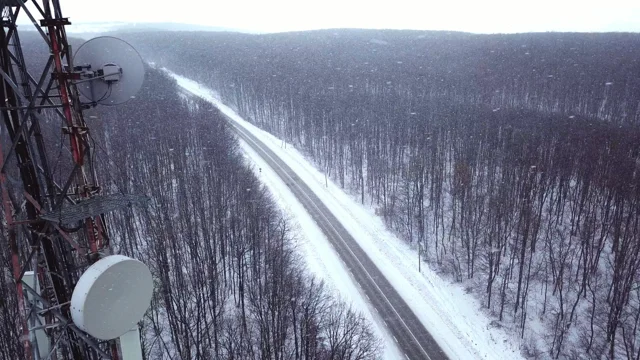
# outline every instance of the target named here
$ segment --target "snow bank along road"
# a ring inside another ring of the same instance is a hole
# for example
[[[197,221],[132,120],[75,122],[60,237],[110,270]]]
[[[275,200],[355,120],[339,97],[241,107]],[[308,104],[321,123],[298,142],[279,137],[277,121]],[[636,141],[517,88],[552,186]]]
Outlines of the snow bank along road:
[[[399,347],[409,359],[427,359],[432,360],[447,359],[445,354],[402,298],[367,255],[332,213],[306,184],[274,153],[251,133],[229,118],[229,123],[241,138],[255,150],[284,181],[314,219],[330,241],[361,288],[367,298],[376,310],[397,342]]]
[[[492,318],[482,311],[483,305],[467,294],[462,285],[451,283],[426,266],[420,272],[417,264],[406,259],[417,258],[416,250],[395,236],[374,213],[372,209],[363,206],[332,181],[327,181],[326,176],[315,168],[292,146],[282,147],[282,141],[247,122],[219,100],[219,95],[207,87],[164,69],[186,93],[199,97],[211,103],[229,118],[261,141],[261,145],[271,150],[279,160],[287,164],[293,172],[341,222],[342,228],[346,229],[395,289],[450,359],[521,360],[521,339],[507,327],[499,328],[492,325]],[[302,233],[298,244],[310,270],[326,281],[331,288],[364,312],[362,313],[373,322],[375,332],[383,339],[385,347],[384,359],[393,360],[403,358],[402,351],[381,314],[376,314],[376,309],[363,290],[358,288],[356,276],[344,276],[349,271],[346,263],[340,259],[339,250],[331,241],[292,191],[295,186],[287,185],[285,180],[245,141],[241,139],[241,145],[251,163],[266,170],[259,175],[274,195],[285,213],[292,217],[292,226]]]

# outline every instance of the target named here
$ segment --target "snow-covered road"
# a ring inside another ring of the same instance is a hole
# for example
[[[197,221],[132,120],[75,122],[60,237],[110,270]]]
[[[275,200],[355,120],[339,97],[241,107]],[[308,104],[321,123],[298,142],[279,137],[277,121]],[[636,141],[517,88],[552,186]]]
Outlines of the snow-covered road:
[[[282,147],[282,141],[243,120],[230,108],[221,103],[212,91],[190,80],[168,71],[184,89],[213,103],[233,121],[249,131],[286,163],[332,212],[380,270],[451,359],[522,359],[518,349],[518,341],[503,331],[489,326],[490,320],[481,310],[481,306],[459,286],[442,279],[425,265],[419,273],[415,250],[388,231],[372,210],[361,205],[330,181],[326,187],[324,175],[316,169],[290,144]],[[346,270],[328,241],[286,186],[252,150],[243,145],[248,159],[263,172],[258,174],[273,193],[277,201],[288,213],[293,223],[298,225],[300,247],[310,269],[325,280],[345,298],[361,309],[375,324],[379,334],[385,337],[386,352],[384,357],[397,359],[400,355],[386,330],[350,277],[344,276]]]
[[[285,182],[293,198],[288,197],[287,203],[302,205],[301,211],[308,217],[312,217],[316,228],[322,231],[309,237],[306,248],[319,254],[321,261],[326,258],[332,258],[331,262],[336,264],[339,257],[342,266],[335,268],[323,267],[335,275],[349,279],[351,292],[357,283],[359,292],[349,294],[366,306],[355,306],[359,311],[367,311],[367,317],[376,323],[380,337],[386,341],[385,348],[397,354],[386,358],[399,358],[402,353],[410,359],[424,359],[437,360],[442,359],[442,352],[435,341],[427,335],[426,331],[405,304],[397,304],[403,301],[371,261],[366,258],[362,249],[358,249],[355,241],[315,194],[298,178],[296,174],[273,153],[243,128],[234,124],[245,151],[250,151],[250,161],[261,160],[265,166],[259,168],[258,173],[263,169],[269,169],[271,180],[274,176]],[[317,245],[323,246],[332,244],[319,251]],[[364,301],[363,296],[367,298],[368,304]],[[367,259],[369,264],[362,265]],[[290,212],[290,219],[294,218]]]

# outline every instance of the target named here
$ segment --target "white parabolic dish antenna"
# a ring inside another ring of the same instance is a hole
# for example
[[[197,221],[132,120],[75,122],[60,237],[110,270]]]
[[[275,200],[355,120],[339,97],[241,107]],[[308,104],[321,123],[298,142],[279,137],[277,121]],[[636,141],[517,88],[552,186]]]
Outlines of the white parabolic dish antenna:
[[[76,326],[97,339],[104,340],[109,340],[117,338],[133,328],[136,323],[141,320],[150,304],[153,288],[153,282],[151,274],[147,266],[140,261],[121,255],[112,255],[99,260],[87,269],[80,278],[73,291],[71,302],[71,316]]]
[[[139,90],[143,84],[145,71],[142,59],[137,51],[128,43],[118,38],[107,36],[93,38],[81,45],[76,52],[73,59],[74,66],[85,66],[90,65],[89,69],[93,74],[94,79],[89,81],[85,80],[79,81],[76,85],[80,93],[91,102],[106,105],[115,105],[124,103],[133,97]]]

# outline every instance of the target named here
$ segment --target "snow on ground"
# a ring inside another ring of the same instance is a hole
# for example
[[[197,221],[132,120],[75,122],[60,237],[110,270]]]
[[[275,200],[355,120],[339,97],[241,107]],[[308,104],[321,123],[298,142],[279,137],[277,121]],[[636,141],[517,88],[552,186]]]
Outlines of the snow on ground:
[[[321,230],[284,182],[254,150],[244,140],[238,140],[246,159],[252,166],[254,173],[271,193],[277,205],[284,211],[295,236],[297,250],[302,256],[309,270],[317,277],[323,280],[333,293],[343,300],[351,304],[354,309],[361,311],[371,322],[377,335],[383,340],[384,351],[383,358],[389,360],[402,358],[401,354],[396,346],[392,336],[387,332],[383,322],[373,308],[369,306],[352,277],[343,276],[348,271]]]
[[[246,160],[251,166],[255,174],[271,193],[276,203],[284,213],[293,231],[296,249],[302,256],[308,269],[318,278],[322,279],[332,292],[355,309],[361,311],[371,322],[377,335],[382,339],[384,348],[383,359],[388,360],[402,359],[402,354],[398,349],[392,336],[387,332],[383,321],[367,301],[360,291],[356,282],[350,277],[343,276],[348,270],[324,234],[285,183],[255,151],[244,141],[239,138],[239,144]],[[179,85],[186,90],[209,101],[214,101],[217,96],[216,92],[200,87],[197,83],[164,70],[177,79]]]
[[[290,144],[283,147],[281,140],[245,121],[226,105],[222,104],[214,92],[192,81],[164,69],[176,79],[181,87],[211,102],[234,121],[250,131],[286,162],[309,186],[343,224],[391,283],[451,359],[522,359],[516,338],[502,330],[490,326],[491,319],[484,313],[480,304],[459,285],[444,280],[426,265],[422,264],[422,272],[418,272],[417,252],[388,230],[372,209],[358,203],[338,186],[332,182],[325,186],[325,177]],[[308,225],[314,225],[314,233],[306,234],[317,239],[320,231],[301,207],[292,213],[299,217],[303,213],[307,218],[300,224],[305,231]],[[323,268],[316,266],[314,272],[335,271],[335,265]],[[314,242],[310,254],[316,257],[319,253]],[[327,278],[333,281],[334,276],[341,281],[338,271]],[[290,198],[279,198],[279,202],[289,204]],[[325,238],[323,244],[329,245]],[[341,266],[339,271],[346,270]]]

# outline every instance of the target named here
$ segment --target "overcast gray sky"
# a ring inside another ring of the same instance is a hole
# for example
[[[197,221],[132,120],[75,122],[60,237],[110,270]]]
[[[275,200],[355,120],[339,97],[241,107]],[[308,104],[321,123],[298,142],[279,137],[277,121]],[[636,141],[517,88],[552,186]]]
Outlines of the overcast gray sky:
[[[525,1],[509,0],[484,0],[480,1],[460,0],[387,0],[383,2],[372,0],[182,0],[175,1],[153,0],[60,0],[64,15],[79,23],[113,21],[136,22],[175,22],[227,27],[252,31],[270,32],[327,28],[384,28],[438,30],[453,30],[482,33],[546,31],[627,31],[640,32],[640,0],[529,0]]]

